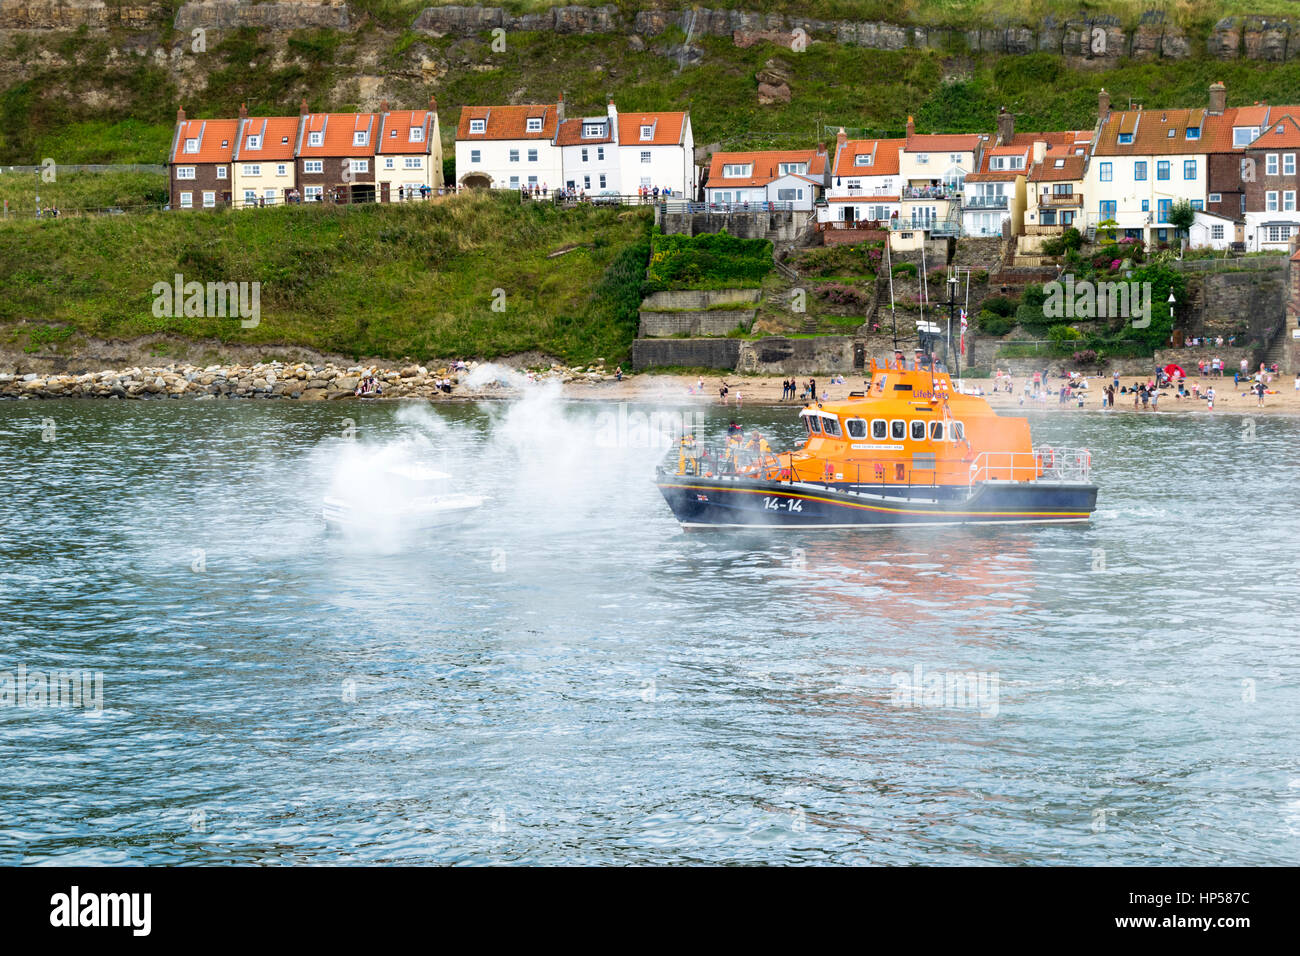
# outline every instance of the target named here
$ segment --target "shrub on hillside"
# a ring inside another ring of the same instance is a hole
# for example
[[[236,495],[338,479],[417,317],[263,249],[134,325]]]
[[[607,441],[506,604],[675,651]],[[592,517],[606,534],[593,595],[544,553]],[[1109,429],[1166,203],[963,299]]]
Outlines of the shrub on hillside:
[[[724,232],[694,236],[653,234],[651,259],[646,274],[647,291],[688,288],[755,287],[773,270],[772,243],[764,239],[741,239]]]
[[[979,331],[991,336],[1000,337],[1008,333],[1014,326],[1015,320],[1009,316],[1000,315],[993,312],[983,311],[977,316],[977,327]]]

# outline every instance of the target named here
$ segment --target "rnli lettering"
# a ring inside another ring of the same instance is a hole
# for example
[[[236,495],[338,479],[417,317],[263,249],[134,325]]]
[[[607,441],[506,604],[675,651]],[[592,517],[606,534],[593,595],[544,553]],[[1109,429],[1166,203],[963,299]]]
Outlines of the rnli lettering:
[[[887,444],[856,444],[851,444],[852,450],[880,450],[901,451],[905,448],[903,445]]]

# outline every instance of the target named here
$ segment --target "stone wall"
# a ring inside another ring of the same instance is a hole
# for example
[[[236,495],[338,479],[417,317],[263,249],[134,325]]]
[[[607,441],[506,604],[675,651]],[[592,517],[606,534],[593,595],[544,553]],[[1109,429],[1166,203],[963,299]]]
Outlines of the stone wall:
[[[1244,271],[1206,273],[1187,276],[1191,298],[1187,311],[1179,315],[1179,325],[1188,336],[1231,334],[1244,322],[1248,330],[1247,337],[1256,342],[1269,342],[1285,320],[1286,296],[1286,260],[1280,258],[1269,268],[1257,268]]]
[[[774,336],[743,343],[736,367],[741,373],[813,375],[840,372],[848,376],[853,373],[855,337],[851,336],[821,336],[806,338],[788,338],[781,336]]]
[[[350,9],[340,0],[281,0],[277,2],[251,3],[246,0],[203,0],[184,4],[177,11],[173,24],[177,30],[188,31],[196,27],[221,30],[226,29],[250,28],[276,30],[291,30],[311,28],[351,29]]]
[[[761,212],[713,213],[709,212],[687,213],[666,212],[656,209],[656,223],[664,234],[696,235],[717,233],[725,230],[735,237],[767,239],[777,242],[792,242],[800,235],[812,213],[808,212]]]
[[[762,293],[760,289],[749,289],[697,290],[676,290],[655,292],[642,301],[641,306],[645,310],[707,309],[723,305],[755,304],[760,301]]]
[[[733,370],[739,357],[742,340],[731,338],[688,338],[684,339],[636,339],[632,346],[632,365],[634,370],[641,371],[649,368],[670,367],[696,367]]]
[[[701,311],[662,312],[640,311],[640,337],[668,337],[677,335],[700,336],[725,336],[738,328],[749,329],[756,315],[756,310],[734,310],[713,309]]]

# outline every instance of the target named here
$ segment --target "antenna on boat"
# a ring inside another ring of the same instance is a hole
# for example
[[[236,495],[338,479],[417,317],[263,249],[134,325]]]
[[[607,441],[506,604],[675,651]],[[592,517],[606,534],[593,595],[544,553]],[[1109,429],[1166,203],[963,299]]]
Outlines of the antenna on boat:
[[[897,318],[895,307],[892,266],[891,243],[891,234],[887,233],[886,242],[886,264],[889,281],[890,306],[893,329],[893,347],[896,354],[898,350],[898,339]]]

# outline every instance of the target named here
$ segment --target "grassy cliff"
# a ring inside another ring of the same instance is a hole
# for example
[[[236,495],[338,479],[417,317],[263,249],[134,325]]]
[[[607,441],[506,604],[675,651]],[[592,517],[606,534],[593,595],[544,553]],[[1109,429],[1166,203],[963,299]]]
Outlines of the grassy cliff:
[[[574,361],[623,358],[635,334],[641,285],[649,252],[650,221],[646,211],[585,207],[565,211],[545,203],[522,203],[517,196],[474,194],[425,205],[351,207],[303,206],[216,213],[138,215],[13,222],[0,229],[0,340],[13,347],[62,339],[75,352],[77,336],[117,339],[157,333],[251,345],[295,344],[343,354],[420,359],[457,356],[493,356],[538,350]],[[189,282],[261,282],[261,324],[243,329],[237,319],[153,316],[153,283],[171,281],[178,272]]]

